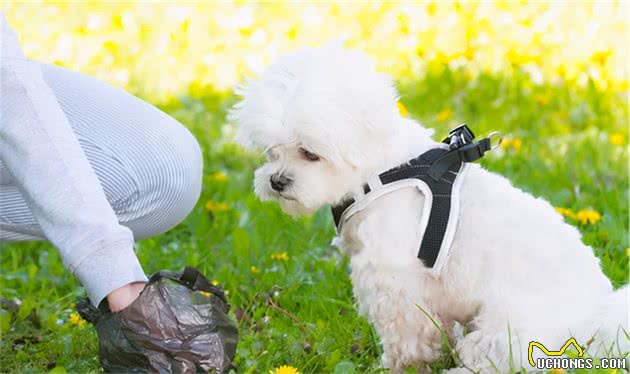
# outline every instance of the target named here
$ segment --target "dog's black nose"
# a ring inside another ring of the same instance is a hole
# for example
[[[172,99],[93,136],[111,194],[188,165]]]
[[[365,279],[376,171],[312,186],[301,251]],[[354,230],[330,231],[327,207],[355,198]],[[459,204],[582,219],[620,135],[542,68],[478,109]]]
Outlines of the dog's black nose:
[[[276,191],[281,192],[285,189],[286,186],[290,184],[291,180],[291,179],[284,176],[280,174],[272,174],[270,178],[270,182],[272,189]]]

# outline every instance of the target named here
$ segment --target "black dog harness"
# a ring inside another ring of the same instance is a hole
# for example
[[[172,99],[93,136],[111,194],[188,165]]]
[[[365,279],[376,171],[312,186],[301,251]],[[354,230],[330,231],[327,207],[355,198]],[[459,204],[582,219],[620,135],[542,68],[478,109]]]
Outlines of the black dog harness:
[[[364,194],[344,201],[340,204],[332,207],[332,213],[338,234],[344,222],[379,197],[404,187],[417,186],[426,198],[421,221],[421,241],[417,257],[428,267],[438,271],[443,261],[437,260],[445,258],[453,239],[459,215],[459,189],[463,179],[462,175],[468,163],[483,157],[484,153],[492,149],[491,138],[498,133],[493,133],[474,143],[474,133],[464,124],[451,131],[443,143],[448,144],[448,148],[434,148],[400,166],[389,170],[369,180],[363,187]]]

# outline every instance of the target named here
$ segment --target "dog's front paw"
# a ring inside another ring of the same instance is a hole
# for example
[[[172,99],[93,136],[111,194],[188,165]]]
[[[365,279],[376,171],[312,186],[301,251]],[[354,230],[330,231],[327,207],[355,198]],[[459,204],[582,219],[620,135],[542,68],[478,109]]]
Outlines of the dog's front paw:
[[[432,362],[441,356],[441,332],[432,324],[428,324],[419,319],[413,319],[413,323],[406,317],[389,324],[387,331],[381,334],[384,352],[382,359],[383,367],[390,369],[394,372],[398,372],[407,367],[420,367],[426,363]]]

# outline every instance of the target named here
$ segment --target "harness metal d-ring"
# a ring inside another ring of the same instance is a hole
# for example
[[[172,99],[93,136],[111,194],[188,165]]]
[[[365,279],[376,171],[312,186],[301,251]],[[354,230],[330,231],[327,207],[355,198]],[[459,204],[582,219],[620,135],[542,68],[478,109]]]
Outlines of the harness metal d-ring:
[[[493,150],[500,146],[503,140],[503,138],[501,132],[497,131],[493,131],[487,135],[486,138],[490,140],[494,137],[499,137],[498,142],[494,145],[491,146],[490,150]]]

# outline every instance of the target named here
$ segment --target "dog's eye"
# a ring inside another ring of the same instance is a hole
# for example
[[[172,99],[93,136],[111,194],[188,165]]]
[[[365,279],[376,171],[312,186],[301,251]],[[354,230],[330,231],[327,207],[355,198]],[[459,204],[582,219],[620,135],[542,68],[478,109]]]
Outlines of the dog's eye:
[[[320,159],[321,158],[317,155],[301,147],[299,149],[300,154],[305,158],[310,161],[319,161]]]

